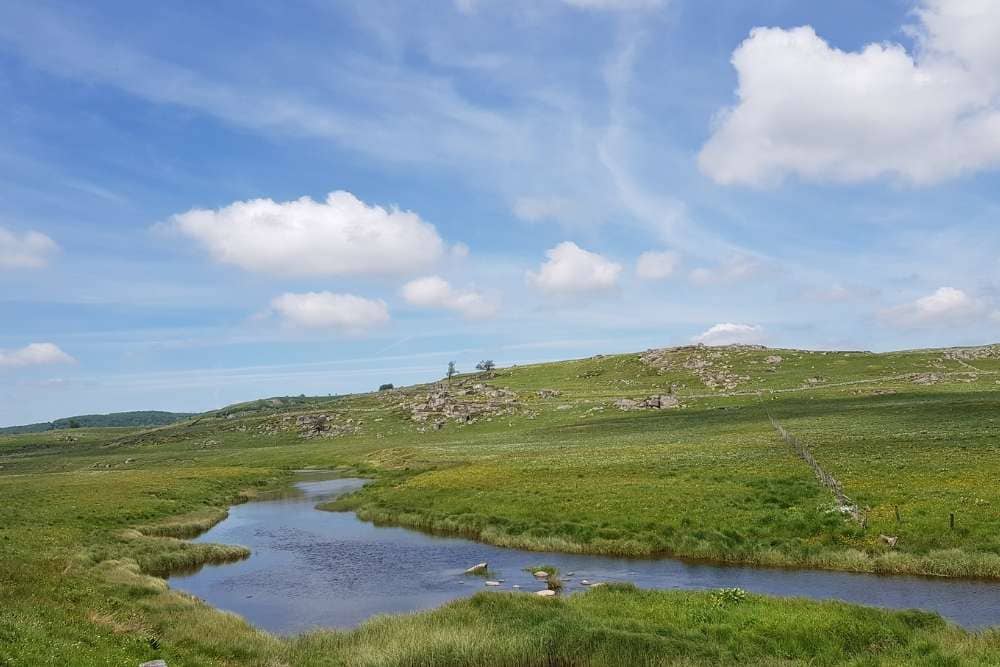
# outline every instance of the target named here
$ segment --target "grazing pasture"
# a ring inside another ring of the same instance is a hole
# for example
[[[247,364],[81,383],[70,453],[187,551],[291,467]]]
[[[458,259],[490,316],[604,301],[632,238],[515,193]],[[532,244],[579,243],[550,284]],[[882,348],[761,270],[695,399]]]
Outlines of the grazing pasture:
[[[653,593],[618,586],[553,601],[487,593],[415,616],[376,619],[352,632],[316,632],[293,640],[274,637],[176,592],[155,576],[176,569],[246,556],[240,545],[204,545],[185,541],[224,517],[227,505],[288,483],[295,469],[321,469],[369,477],[373,483],[328,507],[355,510],[364,518],[537,550],[693,558],[777,566],[1000,579],[1000,425],[996,420],[1000,363],[997,347],[883,354],[695,347],[509,368],[455,377],[449,382],[343,397],[255,401],[153,429],[80,429],[0,436],[0,665],[125,664],[159,656],[180,664],[353,664],[701,664],[802,661],[818,664],[995,664],[1000,653],[996,631],[971,635],[927,614],[885,612],[846,605],[777,599],[713,597],[711,593]],[[848,512],[771,423],[772,418],[805,445],[819,466],[840,484],[853,505]]]

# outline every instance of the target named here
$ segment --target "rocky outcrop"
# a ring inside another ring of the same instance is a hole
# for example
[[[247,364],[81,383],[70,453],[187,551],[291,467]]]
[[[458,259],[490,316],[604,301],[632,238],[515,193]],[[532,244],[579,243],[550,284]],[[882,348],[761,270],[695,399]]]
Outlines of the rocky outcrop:
[[[644,399],[634,399],[622,398],[615,401],[614,406],[620,410],[625,411],[649,409],[664,409],[676,407],[680,404],[678,398],[672,395],[655,395]]]
[[[782,363],[783,359],[780,355],[771,355],[765,358],[766,363],[774,365]]]
[[[542,399],[546,399],[553,398],[561,396],[562,392],[560,390],[550,389],[541,389],[536,392],[537,396]]]
[[[428,423],[436,429],[443,428],[448,421],[463,424],[470,424],[483,419],[513,415],[519,411],[521,405],[516,392],[477,383],[470,385],[457,385],[453,388],[439,388],[425,394],[410,395],[394,406],[409,413],[412,421],[422,424]]]
[[[333,413],[317,413],[315,414],[285,415],[280,417],[270,418],[262,422],[240,426],[237,430],[262,435],[275,435],[283,432],[296,431],[299,437],[307,439],[316,438],[330,438],[357,434],[361,432],[363,421]]]
[[[958,360],[996,359],[1000,358],[1000,345],[983,346],[964,348],[952,348],[945,351],[944,355],[946,358]]]
[[[941,383],[944,379],[944,375],[937,373],[920,373],[914,375],[911,381],[912,383],[920,385],[931,385]]]
[[[701,345],[671,348],[651,349],[640,355],[639,360],[643,363],[656,369],[661,372],[684,370],[692,372],[707,388],[730,391],[737,388],[742,382],[750,381],[750,377],[736,373],[727,359],[735,352],[758,352],[767,348],[759,346],[750,346],[738,345],[713,348]]]

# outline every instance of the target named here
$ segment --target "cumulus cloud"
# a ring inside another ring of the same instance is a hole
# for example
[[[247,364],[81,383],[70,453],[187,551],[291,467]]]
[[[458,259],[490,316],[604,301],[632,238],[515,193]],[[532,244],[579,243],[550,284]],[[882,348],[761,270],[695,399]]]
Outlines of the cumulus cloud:
[[[988,305],[984,300],[973,297],[960,289],[945,286],[939,288],[932,293],[914,301],[883,310],[880,314],[881,319],[888,324],[904,328],[928,327],[949,325],[956,326],[966,324],[985,316],[989,310]]]
[[[672,276],[676,271],[680,263],[680,258],[678,254],[670,251],[648,251],[641,254],[637,260],[636,271],[639,278],[646,280],[661,280]]]
[[[720,323],[711,327],[702,333],[692,338],[692,342],[713,345],[752,344],[762,343],[764,331],[760,326],[734,323]]]
[[[386,303],[380,300],[372,300],[349,294],[341,294],[325,292],[286,293],[272,300],[271,305],[272,309],[283,317],[286,322],[294,326],[307,329],[332,330],[357,335],[388,322],[390,318]]]
[[[737,254],[729,257],[713,267],[700,267],[690,271],[689,278],[692,283],[699,286],[730,283],[749,278],[759,273],[764,269],[764,265],[758,258],[743,254]]]
[[[218,210],[196,209],[171,217],[169,227],[199,243],[219,262],[236,265],[247,270],[286,276],[351,275],[399,275],[423,270],[434,264],[444,253],[444,244],[435,227],[412,212],[366,204],[349,192],[331,192],[322,203],[307,197],[285,202],[262,199],[235,202]]]
[[[10,368],[45,365],[64,363],[75,363],[75,359],[63,351],[53,343],[47,342],[43,343],[32,343],[22,348],[11,350],[0,350],[0,368],[6,367]]]
[[[573,242],[565,241],[546,251],[547,260],[540,267],[538,272],[527,271],[527,279],[529,283],[544,292],[553,295],[576,295],[612,290],[617,284],[622,266],[598,254],[582,249]]]
[[[910,53],[900,44],[871,44],[850,53],[832,47],[809,26],[790,29],[756,27],[731,56],[738,76],[737,104],[718,115],[712,135],[699,154],[700,169],[720,184],[774,185],[790,174],[817,181],[858,182],[887,176],[918,184],[934,183],[968,172],[1000,165],[1000,39],[1000,3],[990,0],[922,0],[916,13],[918,24],[909,28],[918,46]]]
[[[456,311],[468,318],[473,319],[490,317],[496,314],[497,307],[482,294],[473,290],[456,290],[445,280],[437,276],[428,276],[411,281],[402,288],[403,297],[410,304],[421,307]]]
[[[57,250],[57,246],[53,240],[40,232],[28,231],[21,234],[0,227],[0,270],[7,269],[29,269],[42,267],[47,264],[51,256]]]

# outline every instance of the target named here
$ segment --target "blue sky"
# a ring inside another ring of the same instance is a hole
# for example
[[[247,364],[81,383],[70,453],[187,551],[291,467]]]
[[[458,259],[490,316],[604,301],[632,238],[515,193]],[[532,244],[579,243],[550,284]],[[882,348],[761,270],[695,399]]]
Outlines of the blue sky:
[[[200,410],[267,395],[337,393],[439,378],[450,358],[467,370],[483,357],[509,364],[696,342],[877,350],[997,342],[1000,323],[1000,178],[1000,5],[989,0],[694,2],[690,0],[477,0],[314,2],[289,6],[263,2],[175,3],[3,3],[0,13],[0,426],[82,413],[138,409]]]

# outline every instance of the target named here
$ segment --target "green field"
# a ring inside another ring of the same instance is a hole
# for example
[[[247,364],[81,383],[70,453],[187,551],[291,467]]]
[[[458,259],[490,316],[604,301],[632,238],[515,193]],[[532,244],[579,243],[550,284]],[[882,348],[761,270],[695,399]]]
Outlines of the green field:
[[[375,620],[354,632],[316,633],[292,640],[278,639],[173,591],[154,576],[174,568],[244,556],[237,546],[191,544],[184,540],[222,518],[227,504],[289,481],[292,469],[315,468],[371,477],[374,483],[330,507],[353,509],[366,518],[534,549],[686,558],[865,571],[1000,578],[1000,415],[1000,348],[916,351],[887,354],[810,352],[735,347],[691,348],[508,368],[434,385],[357,396],[256,401],[153,430],[81,429],[0,437],[0,665],[130,664],[160,656],[172,664],[290,665],[499,664],[998,664],[1000,637],[996,631],[971,635],[927,614],[890,613],[853,606],[756,597],[730,603],[706,593],[643,592],[617,587],[554,601],[490,593],[419,615]],[[846,510],[772,424],[772,418],[807,446],[818,465],[840,483],[852,506]],[[673,408],[620,410],[616,400],[666,396]]]

